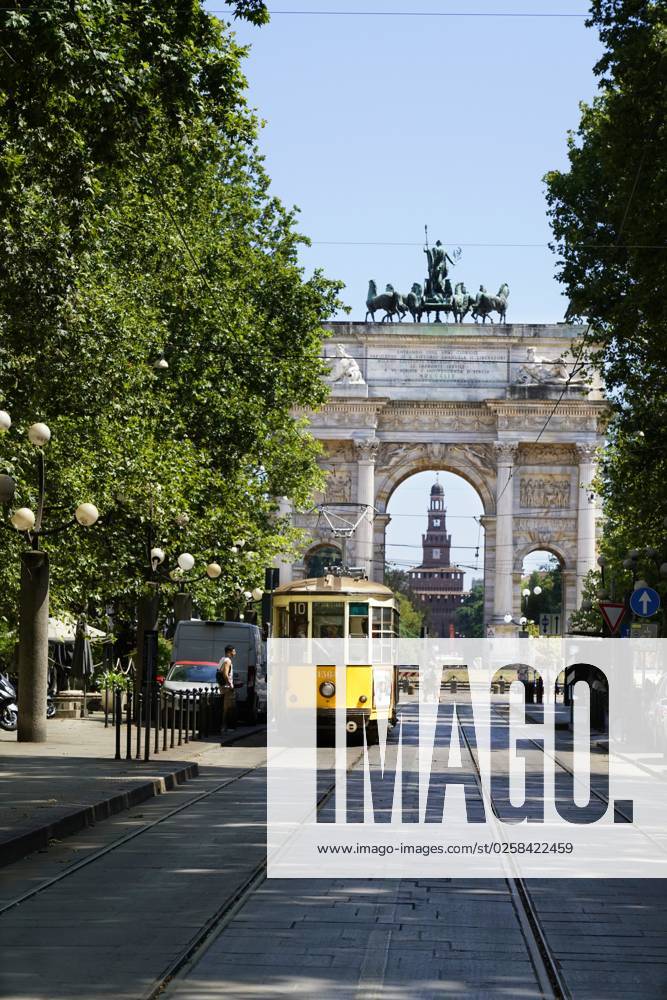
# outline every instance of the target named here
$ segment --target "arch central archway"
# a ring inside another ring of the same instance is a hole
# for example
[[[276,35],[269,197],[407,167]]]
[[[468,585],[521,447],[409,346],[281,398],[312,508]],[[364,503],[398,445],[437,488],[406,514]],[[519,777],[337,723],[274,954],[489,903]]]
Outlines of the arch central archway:
[[[483,636],[484,531],[481,522],[485,511],[480,497],[465,477],[437,468],[418,472],[404,479],[391,493],[387,505],[384,555],[387,571],[384,582],[404,593],[405,599],[422,616],[421,631],[429,636],[446,638],[461,634],[472,638]],[[380,550],[380,543],[376,541],[376,552]]]

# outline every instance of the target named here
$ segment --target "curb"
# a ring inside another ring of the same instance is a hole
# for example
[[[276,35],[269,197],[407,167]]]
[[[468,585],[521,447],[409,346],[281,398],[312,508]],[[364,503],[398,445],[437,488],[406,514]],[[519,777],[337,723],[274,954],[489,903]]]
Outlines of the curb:
[[[178,785],[198,776],[199,768],[198,763],[188,763],[163,776],[149,779],[126,790],[87,806],[76,808],[45,825],[29,829],[0,841],[0,867],[8,865],[30,854],[46,848],[51,839],[62,839],[98,822],[129,809],[149,799],[174,789]]]

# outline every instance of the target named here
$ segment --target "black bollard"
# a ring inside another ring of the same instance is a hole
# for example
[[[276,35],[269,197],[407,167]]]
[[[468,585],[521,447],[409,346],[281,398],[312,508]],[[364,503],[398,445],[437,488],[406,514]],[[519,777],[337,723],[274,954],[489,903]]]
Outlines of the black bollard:
[[[170,744],[170,748],[173,748],[175,744],[175,709],[176,693],[171,691],[171,729]]]
[[[151,741],[152,717],[152,693],[148,685],[145,690],[144,706],[145,716],[144,752],[144,761],[150,761]]]
[[[154,754],[159,754],[160,747],[161,715],[161,701],[159,695],[159,691],[156,687],[153,693],[154,707],[155,732],[154,741]]]
[[[198,693],[199,689],[194,689],[193,694],[193,706],[191,738],[194,742],[197,738],[197,723],[198,707],[199,697]]]
[[[163,698],[163,692],[160,688],[159,697],[161,701],[161,708],[163,731],[163,738],[162,747],[164,753],[167,750],[168,746],[168,710],[166,698],[166,694]]]
[[[136,759],[141,759],[141,739],[143,719],[143,693],[139,690],[136,697],[137,725],[136,757]]]
[[[183,716],[183,693],[181,690],[179,693],[179,721],[178,742],[178,746],[182,745]]]
[[[200,688],[199,691],[199,739],[200,741],[204,739],[205,709],[205,696],[206,692]]]
[[[186,689],[185,695],[186,697],[186,711],[184,733],[184,742],[185,744],[189,743],[190,720],[191,700],[191,694],[190,689]]]
[[[206,738],[209,738],[211,734],[211,714],[212,696],[211,691],[209,688],[206,693]]]
[[[132,692],[128,690],[126,693],[126,759],[131,759],[132,755],[132,702],[133,696]]]
[[[121,760],[121,728],[122,720],[121,697],[121,690],[116,687],[114,694],[115,737],[115,760]]]
[[[105,719],[104,723],[105,729],[108,728],[108,684],[105,680],[104,689],[104,715]]]

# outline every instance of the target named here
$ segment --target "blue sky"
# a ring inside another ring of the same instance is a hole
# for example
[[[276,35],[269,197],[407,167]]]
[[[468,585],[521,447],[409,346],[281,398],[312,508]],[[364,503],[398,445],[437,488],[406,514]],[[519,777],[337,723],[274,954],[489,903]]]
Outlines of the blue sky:
[[[275,192],[288,204],[301,207],[300,229],[315,243],[302,257],[308,270],[318,267],[346,282],[345,300],[352,308],[351,318],[363,318],[369,278],[405,291],[424,277],[423,228],[427,222],[431,239],[463,247],[463,257],[454,274],[474,290],[482,283],[495,292],[504,281],[510,283],[510,322],[549,322],[561,320],[567,305],[554,278],[554,258],[546,246],[550,236],[545,210],[543,174],[566,164],[566,132],[578,124],[578,101],[591,99],[597,85],[591,70],[600,50],[596,32],[584,27],[584,18],[417,17],[274,15],[270,25],[257,29],[239,22],[235,28],[240,41],[253,45],[246,64],[250,102],[267,122],[260,139]],[[505,12],[522,11],[586,14],[587,5],[579,0],[411,0],[364,0],[356,5],[335,0],[274,0],[276,10],[392,10]],[[330,245],[396,243],[408,246]],[[224,5],[213,0],[208,8],[220,10]]]
[[[542,178],[548,170],[566,166],[566,133],[578,125],[580,100],[590,101],[597,87],[592,68],[601,51],[596,33],[584,26],[584,17],[421,17],[414,12],[540,13],[585,14],[588,5],[580,0],[367,0],[354,4],[341,0],[274,0],[273,10],[413,11],[409,16],[274,15],[270,25],[257,29],[239,22],[235,30],[240,41],[252,45],[246,64],[250,102],[266,122],[260,140],[274,192],[287,204],[300,206],[300,230],[314,242],[302,255],[307,271],[318,267],[347,284],[343,295],[354,319],[363,319],[369,278],[405,291],[425,274],[423,247],[425,222],[432,242],[439,238],[449,247],[461,246],[464,253],[453,275],[474,290],[482,283],[495,292],[504,281],[510,285],[509,322],[555,322],[562,319],[567,304],[554,277],[554,258],[546,245],[550,238]],[[418,545],[433,474],[424,473],[405,482],[392,497],[389,558],[399,562],[418,561]],[[479,529],[470,515],[482,512],[477,496],[460,478],[443,476],[457,562],[472,564]],[[211,0],[209,10],[226,11],[222,3]]]

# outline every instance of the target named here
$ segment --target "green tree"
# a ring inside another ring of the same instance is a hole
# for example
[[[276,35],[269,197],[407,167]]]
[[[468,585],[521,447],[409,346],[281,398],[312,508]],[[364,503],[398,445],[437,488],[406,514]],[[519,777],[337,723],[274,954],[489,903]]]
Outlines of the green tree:
[[[456,611],[455,622],[455,631],[464,638],[484,638],[484,580],[473,580],[470,592],[466,596]]]
[[[667,255],[663,241],[667,219],[667,103],[664,82],[667,75],[667,13],[664,3],[641,0],[592,0],[589,24],[599,30],[604,52],[594,71],[599,75],[599,93],[590,105],[582,105],[579,129],[568,140],[569,170],[552,172],[546,176],[548,205],[559,258],[558,274],[571,301],[568,316],[589,320],[592,357],[603,373],[614,409],[607,448],[603,454],[599,487],[607,515],[604,547],[618,578],[622,572],[622,560],[628,549],[657,547],[667,554],[667,531],[664,524],[667,469],[667,438],[663,429],[667,421],[667,295]]]
[[[173,556],[186,548],[203,564],[215,556],[224,568],[219,585],[195,584],[195,596],[208,613],[220,613],[240,590],[261,583],[263,567],[296,536],[276,515],[275,496],[287,494],[304,504],[320,481],[315,460],[318,448],[292,414],[294,407],[313,408],[324,402],[321,323],[336,309],[339,286],[317,273],[307,278],[299,265],[295,214],[272,195],[257,143],[258,122],[245,104],[244,53],[227,27],[205,11],[200,0],[124,0],[53,1],[0,12],[0,406],[11,411],[15,426],[0,442],[0,464],[17,479],[17,505],[35,506],[33,455],[24,430],[33,420],[46,420],[54,435],[48,451],[49,521],[62,522],[81,500],[93,500],[104,514],[100,526],[45,543],[54,552],[52,597],[55,609],[103,611],[114,600],[128,616],[141,581],[149,534]],[[1,534],[0,616],[14,623],[19,540]],[[230,11],[261,23],[265,5],[249,1],[230,4]],[[169,368],[158,372],[152,364],[163,353]],[[243,551],[231,552],[239,538],[247,542]]]
[[[551,556],[547,562],[523,578],[521,582],[521,589],[528,589],[532,592],[528,598],[522,598],[522,613],[531,621],[538,622],[540,614],[563,614],[562,597],[562,568],[560,562],[555,556]],[[540,594],[532,593],[536,587],[542,588]]]
[[[385,567],[385,585],[392,589],[399,603],[400,619],[400,636],[407,638],[417,638],[421,636],[426,620],[426,614],[417,597],[412,590],[409,577],[407,573],[388,564]]]

